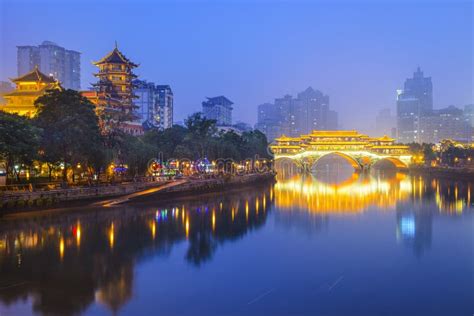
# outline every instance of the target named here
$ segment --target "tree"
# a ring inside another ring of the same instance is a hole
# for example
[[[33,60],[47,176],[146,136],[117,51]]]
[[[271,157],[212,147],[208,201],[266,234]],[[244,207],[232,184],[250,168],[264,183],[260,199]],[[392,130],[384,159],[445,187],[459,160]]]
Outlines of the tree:
[[[188,117],[185,121],[186,128],[188,129],[188,134],[185,139],[186,144],[187,144],[193,153],[194,157],[189,157],[194,159],[210,155],[208,151],[213,137],[217,133],[216,122],[217,121],[204,118],[201,113],[197,112]]]
[[[31,164],[33,160],[37,158],[39,146],[41,130],[32,125],[31,121],[27,118],[14,114],[10,114],[0,110],[0,159],[5,161],[7,173],[18,176],[19,178],[19,171],[13,167],[17,164]]]
[[[40,147],[44,155],[44,159],[51,162],[59,162],[63,163],[63,181],[67,181],[67,171],[70,166],[79,162],[86,162],[93,159],[93,155],[97,153],[97,148],[102,148],[102,141],[98,123],[98,118],[95,112],[95,106],[86,98],[80,95],[77,91],[71,90],[50,90],[44,95],[38,98],[35,102],[38,111],[35,120],[35,124],[43,130]]]

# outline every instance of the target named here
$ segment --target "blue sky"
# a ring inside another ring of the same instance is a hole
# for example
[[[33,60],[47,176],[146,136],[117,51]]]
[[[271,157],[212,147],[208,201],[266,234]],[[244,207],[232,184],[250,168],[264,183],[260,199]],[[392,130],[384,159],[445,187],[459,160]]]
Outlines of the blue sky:
[[[192,112],[200,110],[200,104],[206,96],[225,95],[235,102],[234,118],[254,124],[256,120],[257,105],[288,93],[295,94],[310,86],[329,94],[331,107],[338,111],[344,129],[358,128],[370,132],[377,111],[385,106],[395,110],[396,89],[403,87],[403,82],[419,66],[433,79],[435,107],[473,103],[473,5],[470,1],[260,1],[24,1],[0,0],[0,81],[16,75],[16,45],[36,45],[45,40],[51,40],[67,48],[82,52],[82,85],[85,90],[94,79],[91,74],[96,70],[90,62],[99,59],[113,48],[115,39],[126,56],[141,66],[135,72],[143,79],[162,84],[170,84],[175,92],[175,118],[179,121]]]

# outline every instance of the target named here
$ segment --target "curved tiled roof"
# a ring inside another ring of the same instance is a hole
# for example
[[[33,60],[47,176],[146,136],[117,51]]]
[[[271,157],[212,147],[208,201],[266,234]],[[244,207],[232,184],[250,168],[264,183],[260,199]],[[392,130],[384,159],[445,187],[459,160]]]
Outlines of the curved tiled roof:
[[[94,65],[97,65],[105,63],[109,63],[124,64],[122,63],[128,64],[133,67],[137,67],[138,65],[133,63],[120,52],[116,46],[113,51],[112,51],[100,60],[96,62],[93,62]]]
[[[39,81],[47,83],[53,83],[57,81],[52,77],[46,75],[39,71],[38,67],[36,66],[32,71],[20,77],[11,79],[12,82],[23,82],[28,81],[37,82]]]

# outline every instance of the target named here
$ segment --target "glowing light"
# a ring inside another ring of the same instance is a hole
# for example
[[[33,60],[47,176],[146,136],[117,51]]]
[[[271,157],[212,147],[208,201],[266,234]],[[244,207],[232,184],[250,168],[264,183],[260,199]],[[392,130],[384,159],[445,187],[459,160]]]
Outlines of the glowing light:
[[[212,214],[212,229],[214,232],[215,228],[216,222],[216,217],[214,211]]]
[[[113,248],[114,246],[114,223],[112,223],[109,229],[109,242],[110,248]]]
[[[152,220],[151,227],[152,238],[155,239],[156,233],[156,223],[157,222],[153,221]]]
[[[248,221],[249,211],[249,204],[247,199],[246,201],[245,207],[246,217],[246,221]]]
[[[189,219],[186,219],[185,229],[186,237],[187,239],[189,235],[190,224],[189,223]]]
[[[65,250],[65,246],[63,237],[61,237],[60,240],[59,245],[59,249],[60,259],[63,259]]]
[[[76,243],[79,248],[81,241],[81,227],[79,223],[78,222],[76,229]]]

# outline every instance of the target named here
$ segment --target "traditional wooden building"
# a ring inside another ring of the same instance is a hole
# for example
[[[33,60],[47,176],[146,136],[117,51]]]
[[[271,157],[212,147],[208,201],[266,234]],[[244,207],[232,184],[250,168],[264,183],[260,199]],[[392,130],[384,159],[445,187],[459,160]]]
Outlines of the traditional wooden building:
[[[16,86],[14,91],[4,94],[3,97],[6,101],[6,105],[0,105],[0,109],[9,113],[14,113],[32,118],[36,113],[36,107],[33,105],[36,99],[45,94],[47,90],[54,89],[61,89],[59,82],[53,78],[46,75],[40,72],[36,66],[31,72],[17,78],[10,79]]]
[[[133,111],[135,106],[133,101],[136,97],[133,92],[133,81],[136,77],[132,70],[138,66],[127,58],[115,47],[112,51],[100,60],[92,63],[100,69],[94,76],[98,78],[97,82],[93,84],[93,91],[82,91],[82,95],[86,97],[97,106],[97,110],[101,123],[101,129],[105,132],[111,129],[118,128],[130,134],[139,135],[143,133],[143,129],[140,123],[135,118]]]

